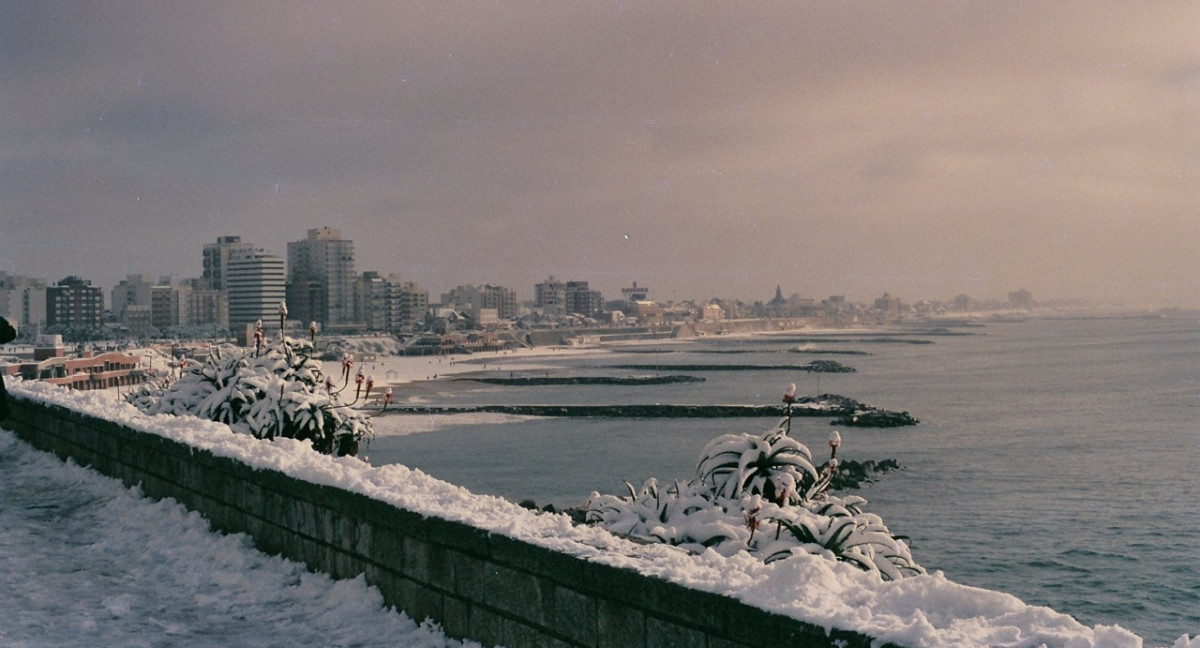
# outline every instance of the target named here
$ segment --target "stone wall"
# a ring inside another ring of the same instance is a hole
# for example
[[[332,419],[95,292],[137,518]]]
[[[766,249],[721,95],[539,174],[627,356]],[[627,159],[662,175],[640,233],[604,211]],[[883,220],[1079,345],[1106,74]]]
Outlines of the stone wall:
[[[697,591],[631,571],[598,564],[447,520],[425,516],[352,492],[302,481],[277,471],[256,469],[228,458],[67,409],[13,397],[11,418],[4,426],[34,445],[141,488],[152,498],[173,498],[205,516],[218,531],[247,533],[261,550],[306,563],[310,568],[342,579],[364,574],[390,604],[419,620],[428,617],[440,623],[449,636],[473,639],[486,645],[567,647],[730,648],[745,646],[870,646],[869,636],[836,630],[827,635],[823,629],[713,594]]]

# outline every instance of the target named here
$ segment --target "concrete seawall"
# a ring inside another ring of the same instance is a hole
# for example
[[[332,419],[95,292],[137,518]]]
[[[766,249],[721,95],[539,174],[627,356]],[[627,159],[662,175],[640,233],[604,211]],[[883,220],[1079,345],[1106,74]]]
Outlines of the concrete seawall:
[[[627,570],[591,562],[453,521],[423,515],[346,490],[307,482],[277,471],[259,469],[178,442],[60,407],[13,397],[11,418],[3,425],[33,445],[142,488],[149,497],[172,498],[203,514],[218,531],[247,533],[261,550],[295,560],[340,579],[362,575],[382,592],[385,600],[418,620],[428,617],[440,623],[449,636],[473,639],[486,645],[571,647],[728,648],[773,645],[825,647],[871,646],[872,638],[856,633],[822,628],[750,606],[724,596],[694,590]]]

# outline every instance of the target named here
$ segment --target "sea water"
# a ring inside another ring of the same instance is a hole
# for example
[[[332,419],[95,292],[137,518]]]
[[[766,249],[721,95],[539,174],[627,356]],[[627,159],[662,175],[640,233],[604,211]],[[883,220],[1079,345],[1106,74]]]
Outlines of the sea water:
[[[548,360],[544,375],[623,375],[657,373],[656,367],[687,364],[750,364],[773,368],[753,371],[669,371],[705,377],[705,382],[647,386],[571,386],[507,387],[460,381],[413,387],[400,398],[433,405],[509,403],[664,404],[779,403],[788,383],[796,383],[800,394],[835,392],[887,410],[907,410],[922,421],[917,427],[888,429],[842,428],[841,459],[897,459],[905,470],[888,473],[860,492],[894,532],[911,537],[914,556],[923,565],[961,583],[1012,593],[1027,602],[1069,613],[1085,624],[1118,624],[1143,636],[1148,645],[1168,645],[1183,632],[1200,633],[1200,401],[1200,327],[1194,319],[1061,319],[998,323],[897,336],[871,335],[814,342],[794,334],[647,345],[594,357]],[[375,439],[368,450],[374,464],[401,462],[478,492],[569,506],[582,506],[591,491],[624,492],[623,481],[690,479],[703,444],[721,433],[759,432],[775,424],[773,419],[520,419],[504,423],[456,424],[430,416],[424,433]],[[829,419],[794,419],[794,434],[824,459]],[[820,357],[855,367],[856,373],[815,374],[789,369]],[[487,375],[509,376],[502,356],[490,356]],[[637,370],[612,368],[616,364],[648,366]],[[856,352],[830,355],[811,353],[830,350]]]

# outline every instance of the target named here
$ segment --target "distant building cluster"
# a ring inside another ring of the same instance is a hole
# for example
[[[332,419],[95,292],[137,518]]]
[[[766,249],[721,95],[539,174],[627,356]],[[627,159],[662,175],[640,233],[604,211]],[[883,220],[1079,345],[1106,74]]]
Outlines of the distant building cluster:
[[[111,289],[107,308],[104,291],[86,278],[71,275],[55,282],[0,272],[0,314],[19,325],[28,339],[42,332],[61,334],[68,339],[83,340],[99,329],[132,339],[159,336],[184,337],[189,329],[248,339],[257,323],[277,327],[286,304],[285,325],[300,332],[314,326],[325,333],[371,332],[409,337],[424,332],[530,330],[570,327],[659,326],[682,323],[718,324],[724,320],[744,318],[803,318],[830,324],[891,320],[911,314],[970,310],[984,305],[963,295],[950,302],[920,302],[910,305],[887,293],[868,304],[857,304],[835,295],[819,302],[794,294],[786,299],[778,286],[773,299],[746,304],[738,300],[714,298],[703,302],[657,303],[648,287],[635,282],[621,290],[621,298],[608,301],[585,280],[550,277],[534,285],[532,299],[520,303],[515,289],[493,284],[455,286],[433,304],[426,289],[400,276],[356,268],[355,247],[337,228],[321,227],[307,230],[305,238],[288,243],[285,257],[228,234],[202,246],[200,277],[183,279],[130,274]],[[1009,293],[1007,307],[1030,308],[1036,303],[1025,289]],[[494,344],[486,336],[470,343]]]

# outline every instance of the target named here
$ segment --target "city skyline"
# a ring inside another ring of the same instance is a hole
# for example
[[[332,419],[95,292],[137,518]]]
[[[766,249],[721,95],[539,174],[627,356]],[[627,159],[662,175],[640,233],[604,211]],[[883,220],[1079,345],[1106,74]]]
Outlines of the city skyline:
[[[607,296],[638,280],[660,299],[768,299],[775,286],[815,298],[836,294],[867,302],[885,292],[913,299],[993,298],[1024,287],[1041,300],[1080,298],[1102,306],[1200,308],[1200,160],[1195,153],[1200,111],[1200,7],[1188,2],[1004,3],[970,1],[708,4],[684,8],[671,3],[444,3],[418,7],[378,3],[314,6],[275,2],[170,5],[135,0],[120,3],[18,2],[0,6],[0,138],[0,271],[51,279],[77,274],[109,288],[129,274],[200,276],[198,245],[230,233],[280,255],[309,228],[334,227],[356,243],[357,268],[398,274],[437,296],[461,283],[506,285],[524,293],[548,275],[587,282]]]
[[[844,291],[834,291],[828,294],[805,292],[804,287],[777,283],[749,295],[686,295],[668,298],[658,298],[653,288],[633,279],[612,290],[593,290],[593,301],[600,306],[611,302],[641,299],[663,303],[691,303],[701,306],[714,300],[737,302],[745,305],[766,304],[783,299],[790,302],[798,299],[816,302],[833,300],[867,306],[886,298],[910,307],[917,303],[952,305],[961,311],[964,298],[970,298],[970,303],[988,308],[1001,308],[1007,306],[1028,307],[1039,303],[1053,305],[1094,308],[1098,306],[1076,297],[1068,297],[1046,300],[1022,287],[1014,287],[994,295],[960,293],[948,296],[900,295],[888,290],[882,290],[870,295],[848,297]],[[231,245],[236,249],[232,263],[239,257],[254,259],[264,256],[276,259],[281,291],[286,286],[289,293],[272,299],[268,311],[275,313],[277,302],[283,301],[300,321],[314,319],[312,312],[295,313],[295,308],[308,309],[306,299],[292,293],[296,270],[302,270],[299,276],[322,283],[321,275],[309,275],[307,260],[298,268],[287,253],[282,254],[236,235],[224,234],[196,246],[197,255],[202,257],[195,272],[182,274],[147,271],[131,273],[108,286],[90,275],[76,274],[44,276],[23,272],[18,268],[0,269],[0,278],[28,280],[52,287],[67,282],[84,282],[100,290],[107,298],[130,280],[145,281],[145,287],[192,282],[226,291],[218,273],[214,276],[211,269],[218,265],[216,254],[222,245]],[[429,304],[445,306],[444,299],[464,289],[493,288],[508,290],[514,293],[513,304],[541,309],[544,286],[555,284],[569,292],[572,285],[579,285],[584,292],[589,291],[589,277],[566,278],[553,272],[545,272],[530,286],[491,282],[476,282],[447,276],[444,280],[455,287],[435,292],[416,282],[410,282],[415,288],[440,299]],[[348,262],[351,267],[356,264],[353,239],[341,238],[341,232],[334,227],[308,228],[305,236],[287,243],[285,247],[294,250],[324,236],[349,252]],[[351,283],[387,275],[392,280],[408,281],[402,274],[379,268],[360,268],[352,274]],[[340,316],[335,322],[348,324],[356,320],[352,317]],[[115,301],[109,308],[118,316]],[[1179,308],[1168,306],[1161,309]]]

